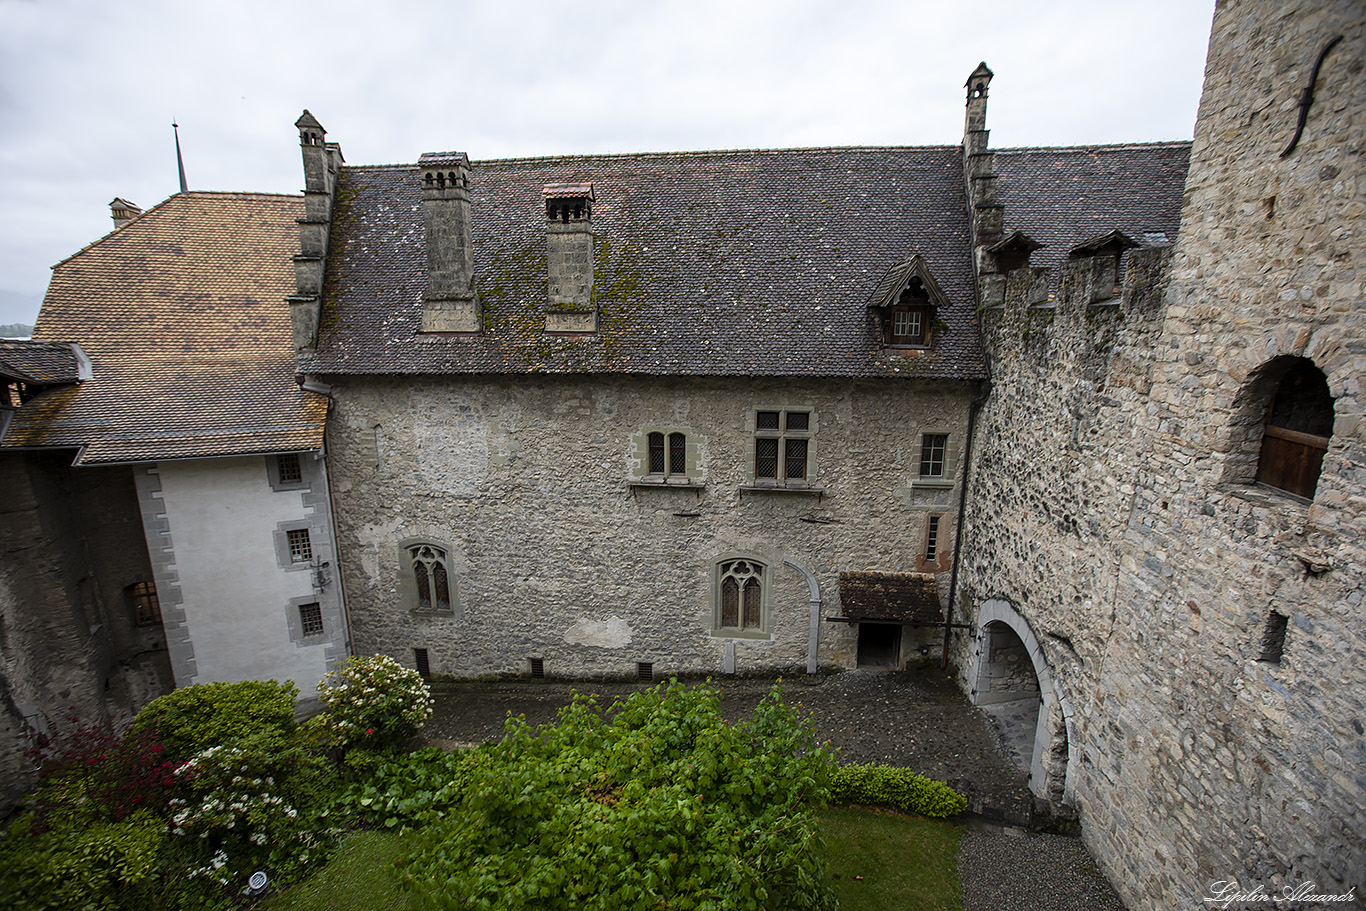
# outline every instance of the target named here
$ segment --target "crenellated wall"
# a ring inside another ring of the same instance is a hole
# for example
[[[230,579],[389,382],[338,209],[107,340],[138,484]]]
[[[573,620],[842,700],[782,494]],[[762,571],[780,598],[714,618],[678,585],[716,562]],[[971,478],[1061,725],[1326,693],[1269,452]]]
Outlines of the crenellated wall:
[[[1361,278],[1366,34],[1360,2],[1277,3],[1249,0],[1218,4],[1178,241],[1173,251],[1131,250],[1121,297],[1104,300],[1101,257],[1066,264],[1049,300],[1050,277],[1030,268],[982,280],[983,331],[991,359],[993,388],[977,419],[957,609],[978,624],[956,656],[971,691],[979,652],[1009,626],[1050,679],[1035,792],[1076,806],[1089,847],[1132,909],[1202,907],[1218,881],[1273,894],[1307,885],[1317,894],[1343,894],[1366,883],[1366,604],[1366,446],[1361,429],[1361,382],[1366,373],[1366,289]],[[1324,374],[1333,403],[1333,431],[1312,500],[1255,482],[1270,400],[1290,366],[1308,362]],[[1287,153],[1319,55],[1323,56],[1301,137]],[[1283,651],[1267,647],[1278,621],[1285,624]]]

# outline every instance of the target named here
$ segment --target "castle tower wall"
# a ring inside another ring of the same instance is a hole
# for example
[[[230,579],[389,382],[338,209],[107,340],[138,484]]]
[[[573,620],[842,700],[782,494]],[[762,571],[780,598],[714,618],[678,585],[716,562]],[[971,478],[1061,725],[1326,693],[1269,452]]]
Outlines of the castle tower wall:
[[[1117,303],[1095,292],[1105,264],[1083,259],[1064,267],[1052,302],[1039,269],[983,278],[984,332],[992,363],[993,392],[980,417],[958,609],[975,620],[986,601],[1007,601],[1028,624],[1072,713],[1048,719],[1052,740],[1035,792],[1076,806],[1089,847],[1132,909],[1202,907],[1218,882],[1275,895],[1309,885],[1314,894],[1342,894],[1366,884],[1366,751],[1361,693],[1366,691],[1366,446],[1361,429],[1360,381],[1366,373],[1361,146],[1366,120],[1366,21],[1360,2],[1280,3],[1246,0],[1218,4],[1178,241],[1169,261],[1135,250]],[[1261,482],[1274,397],[1293,370],[1322,371],[1332,403],[1332,429],[1312,499]],[[1319,55],[1323,55],[1299,139],[1290,147]],[[959,667],[967,667],[981,636],[960,639]]]

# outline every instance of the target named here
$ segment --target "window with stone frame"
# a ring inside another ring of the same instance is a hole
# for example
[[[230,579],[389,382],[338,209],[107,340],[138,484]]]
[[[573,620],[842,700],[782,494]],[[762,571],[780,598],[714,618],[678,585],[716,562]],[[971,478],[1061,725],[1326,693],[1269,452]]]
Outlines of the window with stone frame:
[[[154,583],[147,581],[143,581],[127,586],[124,590],[125,598],[134,615],[136,626],[154,626],[162,622],[158,596]]]
[[[682,477],[687,475],[686,451],[687,441],[685,433],[677,431],[666,433],[657,431],[647,434],[648,462],[648,475],[662,477]]]
[[[768,630],[767,588],[769,584],[767,564],[749,556],[723,559],[715,565],[714,606],[714,633],[723,636],[763,636]]]
[[[1299,358],[1281,379],[1267,406],[1255,480],[1260,483],[1306,499],[1313,499],[1335,420],[1334,405],[1324,373],[1310,361]]]
[[[415,606],[416,610],[448,612],[452,611],[449,562],[446,550],[430,543],[422,543],[407,547],[406,552],[415,593]]]
[[[927,433],[922,436],[919,473],[920,478],[930,478],[939,479],[945,477],[946,455],[948,439],[948,434],[932,433]]]
[[[308,528],[287,530],[286,534],[290,563],[307,563],[313,559],[313,552]]]
[[[755,446],[754,475],[756,484],[767,483],[800,486],[809,483],[811,471],[811,411],[806,409],[757,410],[755,417]]]
[[[325,632],[320,602],[309,602],[298,605],[301,634],[305,637],[321,635]]]

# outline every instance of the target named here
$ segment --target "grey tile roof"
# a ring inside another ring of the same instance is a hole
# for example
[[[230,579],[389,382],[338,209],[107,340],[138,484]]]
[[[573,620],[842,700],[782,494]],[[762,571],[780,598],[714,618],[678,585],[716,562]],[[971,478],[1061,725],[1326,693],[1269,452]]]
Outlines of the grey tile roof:
[[[1190,151],[1190,142],[1085,147],[995,150],[998,201],[1004,205],[1004,233],[1020,230],[1046,247],[1033,252],[1029,265],[1055,267],[1066,259],[1071,248],[1114,229],[1147,246],[1172,244],[1176,242]],[[1165,241],[1148,236],[1164,233]]]
[[[637,374],[972,378],[983,376],[960,150],[956,147],[746,151],[595,156],[473,162],[469,180],[478,289],[485,311],[485,331],[476,336],[418,334],[425,282],[426,240],[417,171],[413,166],[347,167],[340,175],[317,351],[301,358],[301,367],[320,374],[573,372]],[[545,185],[591,182],[600,329],[597,337],[548,337],[541,331],[546,294]],[[888,270],[920,254],[948,300],[932,351],[884,351],[869,309],[870,298]]]

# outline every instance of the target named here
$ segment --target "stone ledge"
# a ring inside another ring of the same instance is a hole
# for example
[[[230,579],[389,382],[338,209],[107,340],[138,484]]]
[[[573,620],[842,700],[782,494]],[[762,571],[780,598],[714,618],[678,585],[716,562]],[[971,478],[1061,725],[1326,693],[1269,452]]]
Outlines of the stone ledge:
[[[748,485],[740,485],[739,490],[746,493],[750,492],[798,494],[810,494],[820,496],[825,493],[825,488],[809,486],[798,487],[781,485],[766,486],[762,485],[746,484]]]

